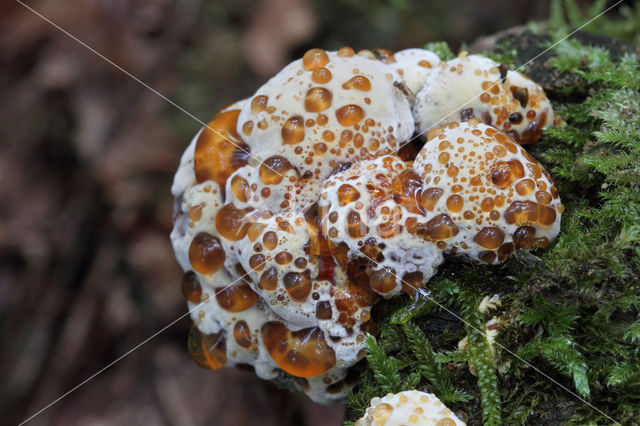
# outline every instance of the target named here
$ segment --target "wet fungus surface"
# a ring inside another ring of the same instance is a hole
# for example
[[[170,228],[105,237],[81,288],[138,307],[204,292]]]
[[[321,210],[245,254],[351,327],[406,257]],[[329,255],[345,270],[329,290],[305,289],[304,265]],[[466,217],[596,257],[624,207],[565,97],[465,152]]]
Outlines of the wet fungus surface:
[[[460,419],[433,394],[414,390],[394,394],[390,393],[383,397],[375,397],[371,399],[370,406],[366,411],[364,416],[356,421],[355,426],[411,425],[426,426],[462,426],[466,424]]]
[[[444,63],[433,53],[419,48],[393,53],[383,49],[359,51],[344,47],[335,53],[313,48],[262,86],[253,96],[224,108],[199,132],[184,153],[173,184],[176,210],[171,238],[177,258],[185,273],[180,289],[192,310],[193,327],[189,339],[189,351],[200,366],[212,369],[243,364],[252,365],[257,375],[305,391],[313,400],[324,403],[341,400],[351,385],[345,381],[348,369],[364,357],[365,335],[375,330],[370,311],[375,302],[403,293],[411,294],[430,280],[446,255],[461,255],[486,264],[502,263],[513,250],[547,246],[558,233],[563,207],[553,183],[545,169],[519,145],[537,141],[544,126],[554,123],[553,111],[541,88],[518,73],[502,71],[487,58],[466,55]],[[445,111],[443,101],[470,94],[478,87],[487,90],[446,124],[433,128],[435,111]],[[416,127],[427,136],[424,146],[411,144]]]

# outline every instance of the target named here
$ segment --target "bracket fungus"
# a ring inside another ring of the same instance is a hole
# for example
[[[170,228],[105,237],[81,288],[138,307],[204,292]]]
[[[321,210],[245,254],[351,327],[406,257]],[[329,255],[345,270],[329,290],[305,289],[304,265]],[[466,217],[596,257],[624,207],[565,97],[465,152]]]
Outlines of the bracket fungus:
[[[390,393],[381,398],[377,397],[372,398],[370,406],[366,411],[364,416],[356,421],[355,426],[396,426],[405,425],[428,426],[462,426],[466,424],[462,421],[433,394],[414,390],[394,394]]]
[[[563,207],[548,173],[517,142],[535,142],[543,125],[553,123],[553,112],[541,89],[518,73],[506,72],[499,90],[488,103],[492,108],[476,108],[474,114],[461,113],[457,120],[429,131],[426,144],[411,153],[401,149],[415,138],[416,122],[422,130],[436,122],[434,115],[445,108],[443,99],[457,100],[489,81],[499,81],[501,71],[485,58],[466,56],[443,62],[432,52],[414,48],[393,54],[383,49],[358,52],[346,47],[335,52],[313,49],[278,73],[250,97],[224,108],[198,133],[184,153],[172,187],[176,203],[172,241],[177,260],[185,272],[182,289],[194,322],[188,349],[200,366],[215,369],[225,366],[251,365],[258,376],[305,392],[318,403],[340,402],[353,384],[346,372],[365,355],[365,334],[376,332],[370,308],[381,300],[402,293],[412,293],[431,279],[445,256],[459,254],[487,264],[502,262],[514,249],[546,246],[557,234]],[[503,121],[516,111],[524,116],[517,126]],[[527,130],[536,119],[528,117],[525,106],[539,117],[535,133]],[[527,102],[512,88],[518,85],[529,90]],[[411,93],[419,93],[415,105]]]
[[[424,131],[434,126],[442,126],[449,122],[466,121],[473,117],[481,118],[486,124],[491,125],[503,131],[520,144],[532,144],[538,141],[542,134],[542,130],[546,125],[557,124],[562,122],[554,116],[551,104],[540,86],[521,73],[507,69],[506,66],[480,55],[468,55],[463,52],[459,57],[449,61],[441,62],[435,70],[429,74],[423,86],[417,94],[414,109],[414,115],[420,132]]]

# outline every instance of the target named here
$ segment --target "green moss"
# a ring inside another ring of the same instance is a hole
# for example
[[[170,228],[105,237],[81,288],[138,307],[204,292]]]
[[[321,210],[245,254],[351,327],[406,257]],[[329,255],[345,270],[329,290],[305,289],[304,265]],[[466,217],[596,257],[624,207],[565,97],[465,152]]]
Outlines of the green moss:
[[[547,91],[555,109],[568,125],[550,129],[530,151],[545,166],[557,183],[566,211],[562,218],[562,229],[557,241],[545,250],[518,252],[498,267],[481,266],[458,260],[445,263],[427,286],[429,291],[412,299],[397,301],[380,313],[382,329],[377,341],[369,337],[369,354],[360,385],[350,396],[349,416],[359,418],[370,397],[394,390],[417,388],[434,392],[454,410],[462,410],[477,423],[481,420],[486,424],[611,424],[610,420],[530,367],[528,362],[620,423],[631,424],[640,417],[640,113],[640,70],[637,56],[625,51],[589,46],[574,40],[558,45],[545,60],[544,68],[563,84],[548,84]],[[499,313],[509,324],[497,337],[497,353],[494,357],[483,330],[488,317],[476,309],[483,295],[501,294],[502,307]],[[563,15],[554,25],[577,21],[577,11],[555,3]],[[515,60],[516,43],[501,43],[499,51]],[[459,350],[456,344],[467,335],[468,350]],[[500,345],[518,354],[518,358],[501,349]],[[456,317],[465,318],[464,325]]]
[[[441,41],[439,42],[430,42],[425,45],[424,48],[433,52],[442,60],[449,60],[455,58],[455,54],[451,50],[446,42]]]

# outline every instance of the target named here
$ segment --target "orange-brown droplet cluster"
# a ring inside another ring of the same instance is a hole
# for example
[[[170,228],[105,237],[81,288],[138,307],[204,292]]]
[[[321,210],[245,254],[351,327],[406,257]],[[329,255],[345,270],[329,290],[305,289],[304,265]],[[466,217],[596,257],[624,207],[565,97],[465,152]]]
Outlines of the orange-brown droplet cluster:
[[[482,119],[484,123],[496,127],[521,144],[533,144],[541,138],[543,127],[555,124],[561,124],[561,120],[555,118],[552,107],[542,88],[522,74],[479,55],[464,55],[442,63],[427,76],[423,89],[417,95],[414,112],[420,131],[426,131],[434,126],[459,121],[466,121],[474,117]],[[442,116],[444,111],[450,114],[446,117]]]
[[[559,233],[560,218],[563,208],[554,185],[545,169],[518,144],[502,132],[482,123],[479,119],[472,119],[466,124],[451,123],[444,127],[431,132],[429,140],[417,158],[414,167],[421,174],[425,184],[433,188],[431,192],[439,195],[435,202],[430,198],[428,204],[429,209],[435,213],[448,215],[459,231],[446,241],[448,250],[475,258],[489,264],[503,261],[515,248],[544,247]],[[438,161],[444,154],[448,158],[446,162]],[[450,173],[451,167],[456,167],[456,174]]]
[[[555,237],[562,209],[557,192],[545,170],[508,135],[478,122],[471,110],[463,113],[466,122],[431,131],[427,145],[401,146],[412,138],[416,123],[411,110],[416,92],[443,66],[435,54],[419,48],[393,53],[381,48],[356,52],[344,47],[335,53],[313,48],[262,86],[253,96],[221,110],[198,135],[184,154],[172,189],[177,205],[172,241],[178,260],[185,271],[180,290],[190,306],[194,323],[189,340],[189,351],[200,366],[211,369],[248,364],[263,378],[278,378],[323,403],[340,400],[353,384],[346,379],[347,369],[363,358],[366,334],[377,331],[370,309],[380,300],[404,292],[412,295],[429,280],[448,253],[459,253],[489,264],[504,260],[513,250],[545,246]],[[523,85],[509,87],[510,102],[528,110],[508,110],[511,129],[538,120],[538,126],[520,134],[520,141],[537,138],[545,122],[539,94]],[[490,106],[503,94],[502,89],[488,88]],[[497,103],[490,114],[504,115]],[[494,125],[505,122],[490,116]]]

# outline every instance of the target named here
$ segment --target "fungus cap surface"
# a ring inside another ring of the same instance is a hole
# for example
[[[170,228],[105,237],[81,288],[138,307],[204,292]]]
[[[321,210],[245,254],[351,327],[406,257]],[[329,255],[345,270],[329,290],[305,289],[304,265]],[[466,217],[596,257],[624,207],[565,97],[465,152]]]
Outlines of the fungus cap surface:
[[[423,197],[423,206],[435,215],[447,215],[455,229],[455,234],[447,242],[447,250],[466,255],[475,260],[491,264],[504,261],[510,253],[519,248],[545,247],[559,234],[561,215],[564,209],[554,184],[546,170],[518,144],[502,132],[475,118],[466,123],[450,123],[444,127],[432,130],[427,142],[415,160],[414,169],[421,176],[425,186],[435,196]]]
[[[177,260],[185,272],[181,287],[194,323],[188,348],[198,364],[209,369],[249,364],[258,376],[304,392],[319,403],[340,401],[353,384],[346,371],[365,356],[365,334],[376,332],[370,309],[382,298],[412,292],[430,279],[445,256],[454,252],[488,264],[502,261],[514,249],[546,245],[558,232],[562,206],[549,175],[529,154],[502,132],[473,119],[430,131],[427,144],[409,159],[397,153],[399,146],[410,138],[415,127],[406,93],[399,89],[400,70],[413,85],[425,76],[424,70],[411,70],[411,62],[430,53],[422,50],[398,52],[397,58],[383,48],[359,53],[345,47],[334,53],[313,49],[281,71],[251,97],[221,110],[196,136],[183,154],[172,188],[176,203],[172,241]],[[426,73],[427,83],[434,73]]]
[[[408,89],[417,94],[424,85],[427,78],[430,73],[436,70],[441,61],[439,57],[433,52],[425,49],[411,48],[394,53],[395,62],[390,64],[400,75],[404,81]]]
[[[364,416],[355,422],[355,426],[398,426],[405,425],[428,426],[462,426],[466,424],[458,419],[453,412],[440,401],[435,395],[415,390],[410,390],[394,394],[390,393],[381,398],[377,397],[372,398],[370,406],[366,411]]]
[[[512,71],[490,59],[479,55],[469,55],[463,54],[457,58],[440,63],[435,71],[429,74],[422,89],[418,92],[413,110],[419,132],[425,132],[436,126],[440,127],[450,122],[466,121],[473,117],[481,118],[484,122],[505,132],[522,145],[534,143],[541,137],[543,128],[556,122],[552,107],[542,88],[523,74],[516,71]]]

